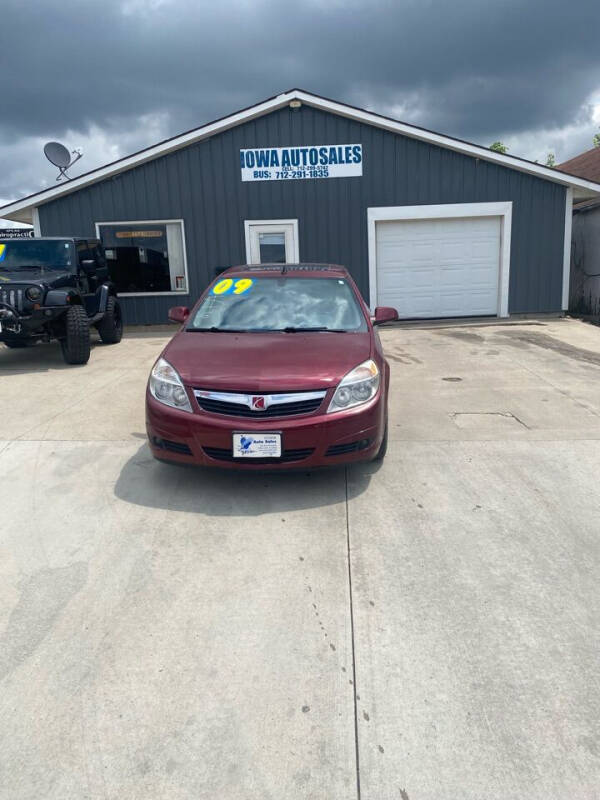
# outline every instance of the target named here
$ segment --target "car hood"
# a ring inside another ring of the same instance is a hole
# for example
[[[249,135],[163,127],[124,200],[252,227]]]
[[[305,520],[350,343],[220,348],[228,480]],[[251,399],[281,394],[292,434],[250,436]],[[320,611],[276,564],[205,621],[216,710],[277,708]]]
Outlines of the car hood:
[[[371,336],[369,332],[359,333],[314,332],[310,333],[255,333],[193,332],[182,330],[171,341],[162,355],[178,372],[186,385],[203,389],[266,392],[323,389],[336,385],[346,373],[371,356]]]
[[[59,270],[25,269],[19,270],[0,270],[0,287],[4,284],[10,283],[27,284],[33,283],[42,284],[48,287],[57,287],[65,284],[65,282],[72,284],[74,277],[73,273]]]

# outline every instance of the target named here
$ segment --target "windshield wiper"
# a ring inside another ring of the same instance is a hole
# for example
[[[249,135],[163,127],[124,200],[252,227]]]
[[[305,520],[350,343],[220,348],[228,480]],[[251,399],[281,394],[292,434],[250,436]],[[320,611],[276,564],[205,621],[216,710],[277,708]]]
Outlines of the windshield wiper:
[[[346,332],[345,329],[336,329],[324,326],[303,327],[291,326],[287,326],[284,328],[279,330],[286,333],[301,332]]]
[[[222,328],[215,326],[209,327],[190,327],[185,330],[192,332],[222,332],[226,333],[235,332],[247,332],[247,329],[233,328]]]

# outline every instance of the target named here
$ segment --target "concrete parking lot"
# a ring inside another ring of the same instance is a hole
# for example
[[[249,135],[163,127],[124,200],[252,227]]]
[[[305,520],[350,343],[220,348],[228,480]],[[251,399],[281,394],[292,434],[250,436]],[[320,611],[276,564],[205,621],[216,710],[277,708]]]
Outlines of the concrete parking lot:
[[[588,799],[600,797],[600,686],[598,677],[600,601],[600,329],[572,319],[512,323],[388,328],[381,333],[392,369],[391,442],[385,463],[309,474],[259,475],[174,468],[152,461],[144,440],[143,395],[148,371],[172,330],[132,330],[116,348],[96,344],[87,367],[65,367],[55,344],[22,351],[0,350],[0,797],[10,800],[159,799],[345,800]]]

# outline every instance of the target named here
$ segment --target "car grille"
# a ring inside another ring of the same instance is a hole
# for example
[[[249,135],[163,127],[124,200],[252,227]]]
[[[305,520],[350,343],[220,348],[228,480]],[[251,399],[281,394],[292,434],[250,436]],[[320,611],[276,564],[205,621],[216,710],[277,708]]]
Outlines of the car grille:
[[[280,458],[235,458],[230,449],[203,446],[204,453],[211,458],[222,461],[241,463],[248,463],[257,465],[264,464],[286,463],[300,461],[306,459],[314,452],[314,448],[292,449],[284,450]]]
[[[19,312],[23,312],[23,297],[24,293],[22,289],[0,289],[0,303],[8,304],[16,308]]]
[[[256,410],[250,407],[253,396],[241,394],[208,392],[201,390],[194,390],[195,397],[201,409],[210,413],[222,415],[257,419],[274,418],[308,414],[315,412],[321,405],[326,392],[322,391],[270,395],[266,395],[270,403],[264,410]]]

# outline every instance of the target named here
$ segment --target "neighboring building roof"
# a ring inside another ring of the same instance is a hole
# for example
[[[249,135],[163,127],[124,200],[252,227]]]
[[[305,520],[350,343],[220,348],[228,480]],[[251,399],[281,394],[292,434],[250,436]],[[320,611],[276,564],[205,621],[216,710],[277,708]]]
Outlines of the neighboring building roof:
[[[564,162],[556,167],[559,170],[573,174],[588,180],[600,182],[600,147],[595,147],[569,160]],[[600,198],[593,198],[579,202],[574,205],[574,211],[586,211],[600,206]]]
[[[590,181],[594,181],[600,183],[600,147],[595,147],[573,158],[562,163],[555,168],[558,170],[575,175]]]
[[[502,154],[485,147],[440,134],[359,108],[325,98],[300,89],[293,89],[262,102],[142,150],[54,187],[49,188],[8,204],[0,208],[0,216],[16,221],[33,222],[37,216],[37,207],[49,201],[149,161],[286,106],[294,99],[312,107],[458,152],[495,163],[573,188],[575,197],[582,199],[600,197],[600,185],[591,181],[511,155]]]
[[[583,201],[574,204],[573,209],[574,212],[587,211],[596,208],[600,208],[600,199],[598,198],[589,200]]]

